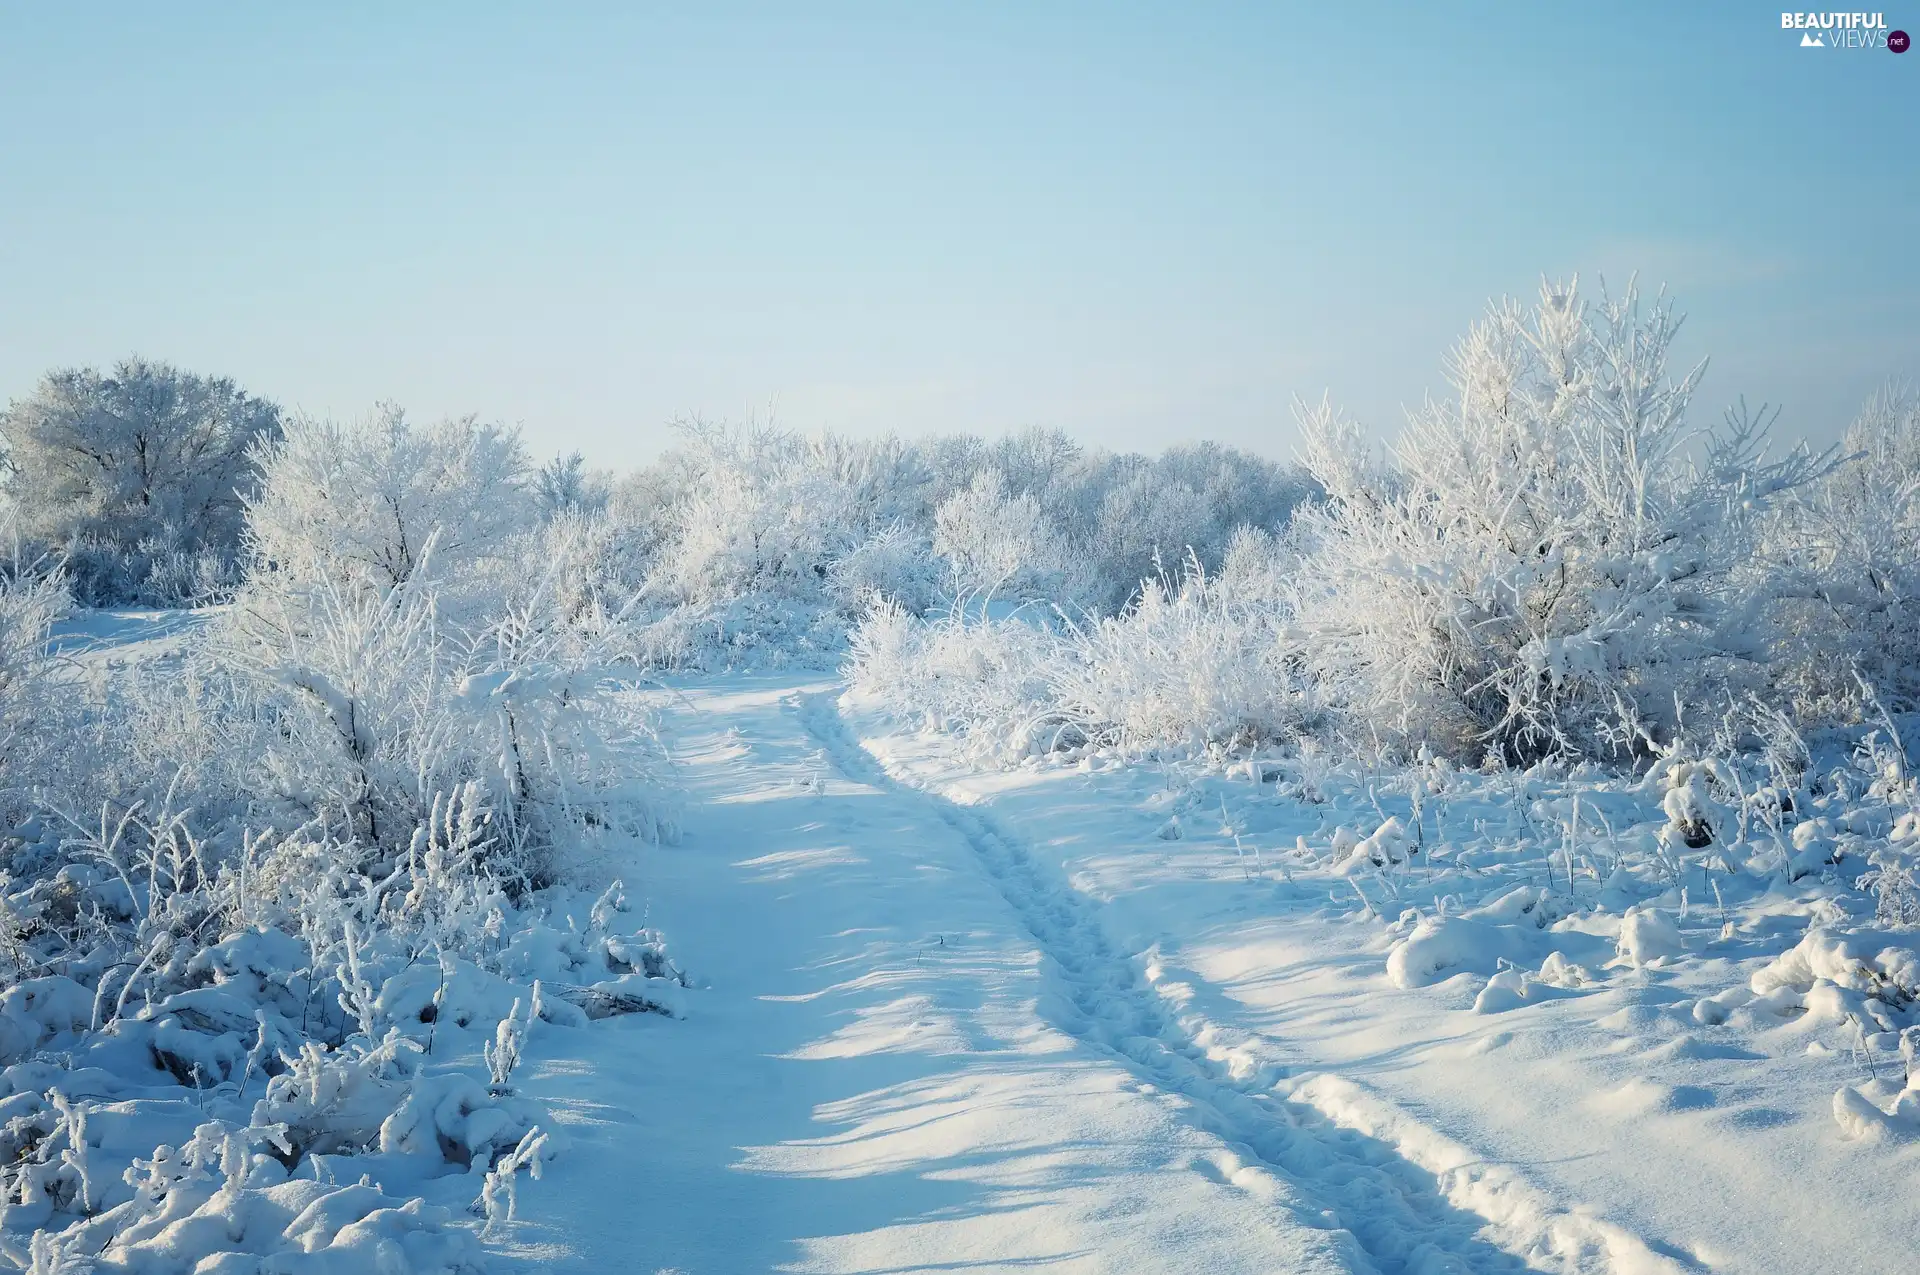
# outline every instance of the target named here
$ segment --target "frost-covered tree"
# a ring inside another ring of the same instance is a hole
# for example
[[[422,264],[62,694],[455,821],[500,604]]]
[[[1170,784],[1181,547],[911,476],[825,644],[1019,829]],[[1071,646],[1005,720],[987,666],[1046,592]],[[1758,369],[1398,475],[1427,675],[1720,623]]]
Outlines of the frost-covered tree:
[[[730,661],[745,647],[773,658],[815,658],[843,647],[846,624],[879,595],[917,614],[957,593],[1050,602],[1074,613],[1113,614],[1139,593],[1144,578],[1180,571],[1190,555],[1206,570],[1218,566],[1236,527],[1278,528],[1310,485],[1300,472],[1224,447],[1179,448],[1158,459],[1085,449],[1058,430],[1027,430],[996,441],[957,435],[918,440],[802,436],[774,429],[721,427],[694,421],[681,427],[682,442],[656,464],[612,487],[607,503],[607,543],[623,579],[642,578],[664,650],[701,662]]]
[[[858,441],[829,435],[807,437],[768,428],[729,428],[696,421],[681,425],[682,443],[653,470],[620,487],[609,514],[654,546],[645,580],[647,603],[658,623],[661,650],[674,658],[730,662],[749,649],[775,660],[821,658],[844,643],[845,623],[872,590],[893,591],[895,569],[906,568],[900,591],[920,591],[927,573],[911,561],[929,517],[926,502],[927,476],[913,448],[894,437]]]
[[[421,427],[408,422],[400,408],[384,404],[370,421],[350,426],[303,417],[289,421],[282,436],[262,444],[255,453],[263,481],[247,506],[247,536],[254,573],[282,573],[304,581],[343,574],[389,588],[408,582],[431,554],[436,570],[447,572],[495,555],[532,526],[538,511],[528,488],[529,461],[517,433],[468,417]]]
[[[32,392],[0,412],[0,433],[6,447],[6,493],[20,536],[67,556],[75,590],[89,601],[108,602],[189,588],[196,574],[215,582],[229,570],[239,548],[245,501],[257,485],[252,450],[278,439],[282,420],[275,404],[248,394],[230,379],[197,376],[167,364],[129,358],[106,373],[84,368],[50,372]]]
[[[576,451],[552,459],[539,467],[532,476],[532,490],[542,516],[549,520],[570,513],[592,513],[606,508],[612,495],[610,475],[588,468],[581,453]]]
[[[1085,555],[1073,552],[1062,529],[1047,517],[1037,494],[1011,491],[1002,470],[992,467],[978,474],[970,485],[941,504],[935,514],[933,547],[949,564],[954,587],[961,592],[1043,595],[1061,602],[1076,600],[1087,588]]]
[[[1779,601],[1774,677],[1781,695],[1808,716],[1846,715],[1862,694],[1860,678],[1902,711],[1920,707],[1920,395],[1911,386],[1890,384],[1871,398],[1844,437],[1841,462],[1819,482],[1807,485],[1769,521],[1764,555],[1754,565],[1772,576]]]
[[[1209,572],[1221,566],[1236,531],[1248,527],[1270,532],[1284,528],[1296,506],[1310,493],[1311,483],[1300,472],[1230,448],[1206,442],[1174,448],[1152,461],[1133,457],[1115,458],[1094,488],[1099,502],[1082,517],[1092,524],[1081,534],[1091,547],[1102,592],[1097,604],[1102,611],[1117,612],[1140,591],[1142,581],[1176,576],[1190,560]]]
[[[1687,417],[1701,367],[1673,379],[1667,357],[1680,321],[1663,295],[1644,306],[1634,288],[1589,308],[1573,287],[1546,286],[1536,308],[1499,304],[1454,352],[1449,373],[1455,394],[1415,414],[1384,470],[1373,469],[1338,416],[1324,408],[1307,413],[1308,464],[1328,499],[1300,515],[1296,611],[1308,659],[1329,695],[1375,729],[1424,739],[1467,757],[1490,749],[1509,757],[1631,749],[1675,726],[1676,706],[1714,698],[1728,686],[1754,683],[1766,652],[1762,625],[1767,585],[1745,570],[1754,550],[1756,515],[1821,468],[1803,449],[1769,462],[1764,414],[1731,413],[1721,428],[1699,429]]]
[[[9,828],[30,808],[34,788],[45,783],[60,761],[61,747],[75,735],[72,686],[60,684],[58,663],[47,642],[54,624],[65,615],[71,603],[59,572],[22,571],[16,563],[14,569],[0,571],[0,827]]]

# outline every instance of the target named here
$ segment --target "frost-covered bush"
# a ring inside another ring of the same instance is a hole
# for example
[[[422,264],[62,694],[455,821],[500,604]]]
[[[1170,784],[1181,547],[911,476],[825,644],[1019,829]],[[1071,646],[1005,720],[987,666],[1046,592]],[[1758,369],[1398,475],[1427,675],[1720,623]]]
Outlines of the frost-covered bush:
[[[936,508],[935,547],[947,563],[954,591],[1019,596],[1104,615],[1116,614],[1139,593],[1143,581],[1159,577],[1173,565],[1193,560],[1209,571],[1219,568],[1234,533],[1242,526],[1277,532],[1312,488],[1305,474],[1210,442],[1175,447],[1158,458],[1086,450],[1056,432],[1035,430],[971,449],[951,444],[936,450],[946,491]],[[971,465],[966,483],[953,485],[958,469]]]
[[[771,429],[728,429],[696,423],[682,427],[683,445],[662,464],[671,481],[652,483],[648,502],[616,500],[616,516],[640,514],[659,540],[646,576],[647,612],[654,622],[653,648],[670,658],[695,664],[825,659],[844,642],[846,618],[864,605],[864,594],[876,588],[914,594],[924,573],[902,559],[901,546],[916,543],[909,528],[925,524],[924,477],[910,448],[895,438],[859,442],[828,435],[805,437]]]
[[[295,420],[280,443],[262,452],[262,491],[249,507],[252,575],[230,608],[210,622],[198,676],[215,697],[226,727],[247,741],[208,764],[214,795],[245,802],[244,817],[286,829],[314,819],[345,838],[392,850],[404,846],[437,802],[472,787],[495,821],[495,871],[526,884],[547,878],[552,848],[588,827],[657,831],[647,766],[653,750],[632,688],[637,647],[626,621],[631,608],[604,513],[572,509],[540,517],[517,437],[467,420],[418,429],[390,408],[359,428]]]
[[[1807,718],[1849,717],[1858,708],[1860,677],[1899,712],[1920,708],[1920,396],[1911,387],[1889,386],[1872,398],[1844,437],[1841,462],[1818,482],[1807,484],[1771,518],[1759,568],[1771,575],[1777,601],[1773,679],[1777,696]]]
[[[1304,673],[1274,569],[1272,540],[1246,528],[1217,572],[1209,574],[1194,557],[1179,579],[1147,579],[1134,602],[1118,616],[1098,617],[1065,629],[1069,658],[1055,665],[1058,701],[1073,707],[1090,741],[1125,749],[1172,746],[1244,748],[1296,736],[1319,725],[1315,694]]]
[[[573,643],[540,628],[529,614],[544,598],[501,615],[476,635],[453,631],[437,616],[433,587],[416,579],[384,591],[319,588],[299,623],[265,608],[236,607],[213,635],[209,654],[235,669],[236,705],[272,727],[259,735],[243,790],[284,803],[291,819],[314,819],[375,847],[403,846],[439,800],[472,786],[496,820],[495,869],[531,883],[548,877],[552,848],[591,826],[654,831],[646,720],[615,668],[597,663],[592,641]]]
[[[675,495],[677,529],[656,570],[657,587],[679,600],[713,607],[750,592],[804,594],[820,591],[833,564],[879,532],[921,515],[921,475],[910,449],[894,437],[866,443],[827,435],[806,437],[765,429],[732,430],[693,424],[683,431],[685,483]]]
[[[1590,308],[1573,288],[1547,287],[1537,308],[1498,305],[1455,351],[1449,371],[1455,394],[1418,412],[1381,469],[1367,461],[1352,429],[1326,408],[1307,413],[1308,464],[1328,496],[1298,516],[1297,618],[1308,665],[1329,699],[1375,729],[1475,760],[1488,749],[1512,759],[1558,752],[1609,755],[1633,751],[1676,728],[1675,705],[1716,701],[1726,689],[1759,682],[1769,582],[1750,573],[1759,514],[1820,470],[1804,450],[1767,461],[1765,420],[1740,412],[1714,430],[1694,427],[1687,414],[1700,369],[1672,380],[1666,358],[1679,321],[1663,296],[1644,306],[1634,289]]]
[[[1192,555],[1212,570],[1239,525],[1279,528],[1309,486],[1302,476],[1266,461],[1209,444],[1177,449],[1156,460],[1088,451],[1058,432],[1031,430],[992,443],[962,435],[915,441],[804,437],[766,429],[732,430],[696,424],[684,428],[684,443],[658,465],[616,487],[607,511],[629,566],[643,562],[652,648],[666,658],[697,663],[817,661],[838,656],[848,624],[879,596],[920,614],[955,596],[991,596],[1111,615],[1133,597],[1145,575]]]
[[[855,689],[904,718],[968,735],[977,748],[999,761],[1090,746],[1122,750],[1242,747],[1294,736],[1314,722],[1314,698],[1288,634],[1275,546],[1265,534],[1244,528],[1219,571],[1211,575],[1192,557],[1180,578],[1150,578],[1120,615],[1073,618],[1028,607],[1010,611],[956,607],[920,620],[887,603],[875,608],[854,633],[848,671]]]
[[[612,499],[613,489],[612,477],[608,472],[588,469],[582,453],[574,452],[553,458],[533,472],[532,486],[536,502],[542,515],[550,520],[565,514],[593,513],[605,509]]]
[[[75,595],[93,606],[135,601],[170,606],[215,596],[234,582],[245,498],[255,487],[251,450],[278,437],[281,417],[276,405],[243,392],[231,379],[199,377],[166,364],[130,358],[104,374],[87,368],[52,372],[30,393],[0,412],[0,436],[5,442],[5,491],[18,534],[35,547],[63,555]]]
[[[957,594],[1000,595],[1050,600],[1057,605],[1071,605],[1100,591],[1095,565],[1082,546],[1070,540],[1066,531],[1048,517],[1037,494],[1011,491],[1003,471],[991,467],[976,474],[970,485],[941,503],[934,516],[933,548],[946,562],[950,589]]]
[[[529,462],[517,433],[465,418],[422,427],[411,424],[398,407],[384,404],[370,420],[350,425],[301,417],[289,422],[283,436],[263,444],[255,453],[262,481],[246,507],[246,534],[252,580],[278,575],[300,582],[331,579],[343,587],[351,581],[388,589],[407,583],[431,555],[441,579],[473,580],[475,567],[510,554],[518,537],[530,530],[540,513],[529,486]]]
[[[893,524],[878,531],[830,564],[827,579],[829,590],[843,612],[856,615],[877,598],[888,600],[915,614],[923,613],[937,602],[946,582],[927,536],[904,524]]]
[[[15,561],[10,570],[0,570],[0,830],[11,827],[31,811],[38,792],[71,758],[65,754],[75,724],[72,700],[60,691],[57,660],[48,647],[53,626],[68,612],[71,602],[60,573],[44,573]]]
[[[554,849],[587,831],[612,828],[655,837],[662,827],[649,722],[604,611],[563,610],[557,566],[522,597],[501,599],[479,629],[462,629],[441,617],[436,584],[419,574],[394,587],[348,589],[323,580],[301,593],[298,607],[281,608],[249,594],[213,623],[204,658],[218,666],[205,677],[232,697],[223,714],[251,743],[238,769],[228,763],[218,781],[247,800],[247,816],[287,828],[312,819],[373,847],[402,848],[439,801],[470,790],[496,823],[491,849],[495,872],[529,886],[551,877]]]
[[[991,616],[955,607],[921,618],[882,598],[852,633],[846,672],[852,687],[895,715],[923,727],[966,736],[975,751],[997,761],[1017,759],[1047,748],[1063,728],[1075,744],[1085,742],[1069,708],[1057,702],[1052,664],[1061,656],[1061,640],[1042,615]]]
[[[188,608],[219,602],[230,596],[245,573],[232,547],[189,549],[180,547],[184,538],[170,530],[128,545],[88,533],[48,547],[48,552],[57,554],[72,594],[83,605],[98,607],[133,605],[166,608]]]
[[[1235,533],[1245,526],[1272,533],[1286,528],[1294,509],[1314,492],[1310,478],[1299,471],[1209,442],[1176,446],[1157,458],[1094,454],[1056,484],[1060,523],[1069,529],[1069,538],[1084,547],[1094,582],[1088,604],[1102,614],[1116,614],[1137,594],[1143,581],[1157,579],[1180,563],[1193,561],[1209,572],[1220,569]]]

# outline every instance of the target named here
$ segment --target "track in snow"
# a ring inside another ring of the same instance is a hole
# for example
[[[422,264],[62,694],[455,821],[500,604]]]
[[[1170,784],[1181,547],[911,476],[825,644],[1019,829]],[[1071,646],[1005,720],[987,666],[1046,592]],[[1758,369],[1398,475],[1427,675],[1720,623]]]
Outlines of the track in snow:
[[[807,729],[847,777],[888,791],[910,794],[964,838],[1057,974],[1058,996],[1042,996],[1040,1008],[1059,1029],[1125,1065],[1142,1080],[1191,1101],[1198,1125],[1285,1181],[1306,1201],[1354,1237],[1378,1275],[1430,1275],[1538,1270],[1543,1268],[1492,1244],[1481,1232],[1486,1221],[1449,1203],[1432,1174],[1403,1158],[1384,1142],[1337,1126],[1310,1108],[1270,1093],[1273,1076],[1238,1079],[1182,1030],[1129,957],[1111,947],[1089,901],[1048,874],[1020,842],[988,815],[896,779],[847,732],[830,693],[816,693],[791,700]]]

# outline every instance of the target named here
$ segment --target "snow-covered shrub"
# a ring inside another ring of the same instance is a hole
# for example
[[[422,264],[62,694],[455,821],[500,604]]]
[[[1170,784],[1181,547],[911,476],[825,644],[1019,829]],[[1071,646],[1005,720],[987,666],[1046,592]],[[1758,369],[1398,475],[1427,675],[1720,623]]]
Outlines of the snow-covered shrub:
[[[216,593],[233,583],[245,498],[256,483],[251,450],[279,436],[279,408],[244,392],[232,380],[197,376],[164,364],[129,358],[105,374],[87,368],[50,372],[33,392],[0,411],[0,436],[5,442],[5,495],[19,535],[38,548],[64,556],[73,592],[93,606],[132,601],[174,606]]]
[[[1304,474],[1210,442],[1177,447],[1157,458],[1085,450],[1057,432],[1026,431],[987,448],[944,448],[947,482],[961,463],[973,464],[969,480],[944,493],[936,508],[935,546],[948,563],[956,591],[989,592],[1041,600],[1077,612],[1115,615],[1170,564],[1195,560],[1208,571],[1219,568],[1233,535],[1242,526],[1277,532],[1311,489]]]
[[[504,877],[526,884],[548,879],[553,848],[590,829],[616,828],[649,836],[660,834],[649,717],[634,689],[635,670],[620,667],[619,631],[599,610],[585,616],[555,613],[561,586],[552,570],[521,599],[503,599],[478,631],[459,630],[440,616],[437,586],[419,575],[393,587],[344,589],[325,579],[302,592],[298,609],[270,605],[247,595],[215,623],[206,653],[233,699],[226,716],[252,740],[241,773],[223,780],[250,798],[250,814],[288,828],[313,819],[369,846],[403,850],[439,804],[459,800],[485,807],[492,822],[487,851]]]
[[[853,635],[848,671],[853,687],[904,718],[969,735],[978,748],[999,760],[1090,746],[1123,750],[1241,747],[1294,736],[1312,722],[1314,700],[1289,636],[1272,538],[1244,528],[1219,572],[1211,575],[1192,557],[1179,579],[1149,578],[1122,614],[1075,619],[1030,607],[1008,610],[955,607],[922,620],[884,602],[873,609]]]
[[[1767,461],[1765,417],[1731,413],[1722,428],[1698,430],[1686,416],[1700,370],[1670,380],[1666,358],[1679,321],[1663,296],[1644,306],[1633,288],[1590,308],[1572,287],[1547,286],[1536,308],[1498,305],[1453,354],[1450,372],[1455,394],[1415,414],[1385,468],[1376,470],[1357,448],[1354,431],[1326,407],[1307,413],[1308,465],[1328,496],[1296,517],[1300,549],[1296,611],[1308,663],[1329,698],[1384,735],[1427,741],[1457,757],[1627,753],[1676,728],[1675,704],[1717,699],[1722,689],[1757,682],[1767,584],[1749,572],[1758,513],[1821,471],[1804,449]]]
[[[847,627],[874,597],[886,597],[919,615],[954,595],[1037,601],[1078,612],[1112,614],[1134,596],[1144,575],[1193,555],[1210,570],[1218,566],[1233,531],[1242,524],[1277,529],[1309,487],[1302,475],[1245,454],[1208,445],[1177,449],[1158,459],[1085,450],[1057,431],[1029,430],[992,443],[962,435],[915,441],[803,437],[769,429],[728,429],[694,423],[683,428],[683,443],[657,465],[616,487],[606,509],[629,576],[642,563],[650,641],[657,658],[697,663],[819,661],[839,655]]]
[[[31,811],[35,788],[47,781],[74,729],[73,704],[57,681],[57,662],[48,645],[53,625],[66,614],[71,604],[62,576],[58,572],[42,573],[16,562],[11,570],[0,570],[0,831],[9,830]]]
[[[1235,533],[1244,526],[1273,533],[1285,528],[1295,507],[1311,494],[1312,482],[1301,472],[1216,444],[1202,442],[1172,448],[1157,458],[1095,454],[1059,484],[1060,521],[1084,548],[1097,584],[1088,604],[1104,615],[1118,613],[1139,591],[1143,581],[1159,578],[1170,564],[1191,561],[1212,572],[1221,566]]]
[[[1859,677],[1900,712],[1920,707],[1920,397],[1911,386],[1889,386],[1870,400],[1844,437],[1841,462],[1826,476],[1804,487],[1771,518],[1761,566],[1773,579],[1777,602],[1773,680],[1777,695],[1804,718],[1849,718],[1859,710]]]
[[[679,661],[699,663],[826,658],[844,643],[846,616],[861,605],[861,578],[894,552],[882,539],[899,526],[924,524],[923,476],[909,447],[893,437],[868,442],[823,435],[809,438],[771,429],[730,429],[695,423],[683,427],[683,445],[662,464],[678,481],[654,486],[651,517],[666,530],[646,578],[647,613],[654,626],[653,648]],[[867,562],[844,568],[839,564],[864,550]]]
[[[1060,606],[1074,605],[1098,590],[1099,583],[1084,547],[1071,542],[1064,530],[1047,517],[1037,494],[1010,490],[1004,473],[995,467],[979,472],[968,487],[945,500],[935,512],[932,548],[947,562],[951,590],[958,595],[977,594],[1046,599]]]
[[[235,712],[272,722],[247,760],[251,772],[242,789],[282,801],[302,815],[378,846],[409,838],[434,790],[433,752],[441,740],[434,709],[452,698],[454,669],[443,667],[443,636],[433,586],[415,579],[381,589],[321,577],[297,594],[298,608],[284,604],[284,590],[263,599],[245,595],[219,623],[206,655],[234,671]]]
[[[880,531],[914,512],[918,482],[914,459],[905,445],[893,437],[870,443],[825,436],[805,437],[767,429],[732,430],[693,424],[683,431],[688,482],[678,494],[678,535],[660,562],[660,585],[688,602],[714,604],[750,591],[797,592],[819,590],[833,562]]]
[[[1056,625],[1060,649],[1048,665],[1053,702],[1075,721],[1087,742],[1124,751],[1165,748],[1244,747],[1295,736],[1310,723],[1313,695],[1303,679],[1290,633],[1273,540],[1262,532],[1244,527],[1218,570],[1211,572],[1191,553],[1177,578],[1163,571],[1141,582],[1134,600],[1118,615],[1095,616]]]
[[[288,422],[284,434],[255,449],[261,485],[246,507],[246,533],[253,581],[278,574],[299,583],[330,579],[340,588],[359,581],[387,590],[408,582],[429,556],[442,580],[471,580],[478,565],[501,558],[539,516],[529,485],[529,463],[518,434],[466,418],[421,427],[410,424],[398,407],[383,405],[372,419],[351,426],[301,417]]]
[[[187,538],[170,529],[127,545],[93,533],[78,535],[48,551],[56,553],[74,597],[84,605],[102,607],[126,604],[166,608],[188,608],[217,603],[229,597],[245,575],[233,546],[194,549],[182,547]]]
[[[908,526],[897,524],[882,528],[835,561],[828,570],[828,584],[839,607],[848,615],[859,615],[874,599],[887,599],[913,613],[923,613],[937,602],[944,580],[928,538]]]
[[[576,514],[597,512],[606,508],[612,498],[612,476],[605,471],[589,470],[581,453],[573,452],[553,458],[534,471],[531,482],[536,503],[543,517],[551,519],[570,513]]]
[[[551,872],[550,851],[573,830],[613,826],[658,831],[646,794],[652,744],[631,688],[638,644],[627,623],[632,604],[605,513],[566,510],[542,522],[524,480],[525,460],[516,436],[464,421],[417,429],[391,408],[370,424],[350,429],[300,419],[262,456],[263,490],[249,508],[253,574],[230,608],[209,624],[202,681],[226,699],[224,722],[249,741],[219,782],[248,801],[248,816],[286,830],[312,819],[350,839],[391,852],[403,850],[437,805],[469,790],[490,814],[495,871],[521,884],[542,880]]]
[[[1251,535],[1242,541],[1219,574],[1209,575],[1194,558],[1179,580],[1147,579],[1135,601],[1120,615],[1096,618],[1065,630],[1068,658],[1056,663],[1056,700],[1071,707],[1090,740],[1123,749],[1168,746],[1243,748],[1293,736],[1316,723],[1313,690],[1306,682],[1288,626],[1290,617],[1277,597],[1261,588],[1260,559],[1269,549]]]
[[[965,735],[976,751],[995,760],[1013,760],[1045,748],[1065,728],[1075,744],[1085,742],[1079,726],[1056,700],[1051,663],[1061,655],[1061,640],[1042,617],[1023,614],[991,616],[955,606],[921,619],[885,599],[877,601],[851,635],[846,671],[853,688],[896,716],[926,728]]]

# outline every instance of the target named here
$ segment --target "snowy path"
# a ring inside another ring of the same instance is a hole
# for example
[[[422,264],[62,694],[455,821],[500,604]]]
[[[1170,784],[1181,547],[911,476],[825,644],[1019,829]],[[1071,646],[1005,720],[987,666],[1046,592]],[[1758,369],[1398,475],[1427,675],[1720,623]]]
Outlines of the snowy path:
[[[1789,1026],[1772,1033],[1702,1028],[1689,1011],[1701,991],[1745,983],[1748,971],[1710,950],[1673,970],[1617,972],[1600,986],[1503,1014],[1473,1011],[1481,979],[1464,974],[1442,986],[1399,989],[1385,975],[1385,928],[1355,911],[1351,886],[1321,878],[1290,880],[1271,858],[1258,871],[1206,810],[1189,811],[1181,838],[1163,841],[1168,781],[1148,766],[1088,774],[1064,768],[982,773],[946,737],[917,735],[855,712],[854,733],[897,781],[926,791],[1018,848],[1033,872],[1097,915],[1106,941],[1146,954],[1145,979],[1184,1038],[1205,1044],[1237,1076],[1280,1077],[1276,1088],[1342,1126],[1389,1140],[1405,1158],[1435,1173],[1447,1200],[1488,1220],[1487,1236],[1545,1269],[1575,1272],[1737,1272],[1758,1275],[1911,1270],[1920,1235],[1920,1203],[1909,1189],[1920,1145],[1844,1141],[1829,1114],[1835,1085],[1860,1077],[1859,1060],[1811,1046]],[[1268,801],[1268,848],[1314,833],[1322,812]]]
[[[605,1023],[584,1058],[575,1032],[546,1038],[572,1056],[542,1058],[523,1090],[563,1111],[574,1144],[544,1182],[527,1188],[524,1241],[529,1268],[556,1270],[892,1272],[954,1270],[1309,1272],[1371,1269],[1356,1243],[1319,1212],[1323,1202],[1268,1171],[1257,1155],[1206,1129],[1247,1119],[1169,1091],[1158,1080],[1177,1069],[1133,1067],[1047,1021],[1081,988],[1023,928],[964,835],[934,816],[927,799],[848,769],[845,736],[816,740],[790,687],[695,694],[691,707],[711,730],[681,743],[693,805],[682,845],[653,855],[646,890],[678,956],[703,983],[684,1023],[637,1017]]]
[[[601,1023],[583,1057],[579,1033],[553,1034],[525,1091],[557,1108],[574,1142],[544,1182],[528,1188],[521,1240],[529,1267],[555,1270],[893,1272],[949,1270],[1494,1272],[1533,1269],[1627,1273],[1685,1269],[1619,1229],[1542,1203],[1527,1184],[1389,1110],[1335,1122],[1276,1088],[1281,1073],[1169,999],[1153,964],[1115,946],[1095,903],[992,814],[892,779],[841,722],[831,688],[747,683],[692,692],[680,749],[691,803],[683,844],[652,853],[627,877],[701,987],[683,1023],[643,1017]]]

